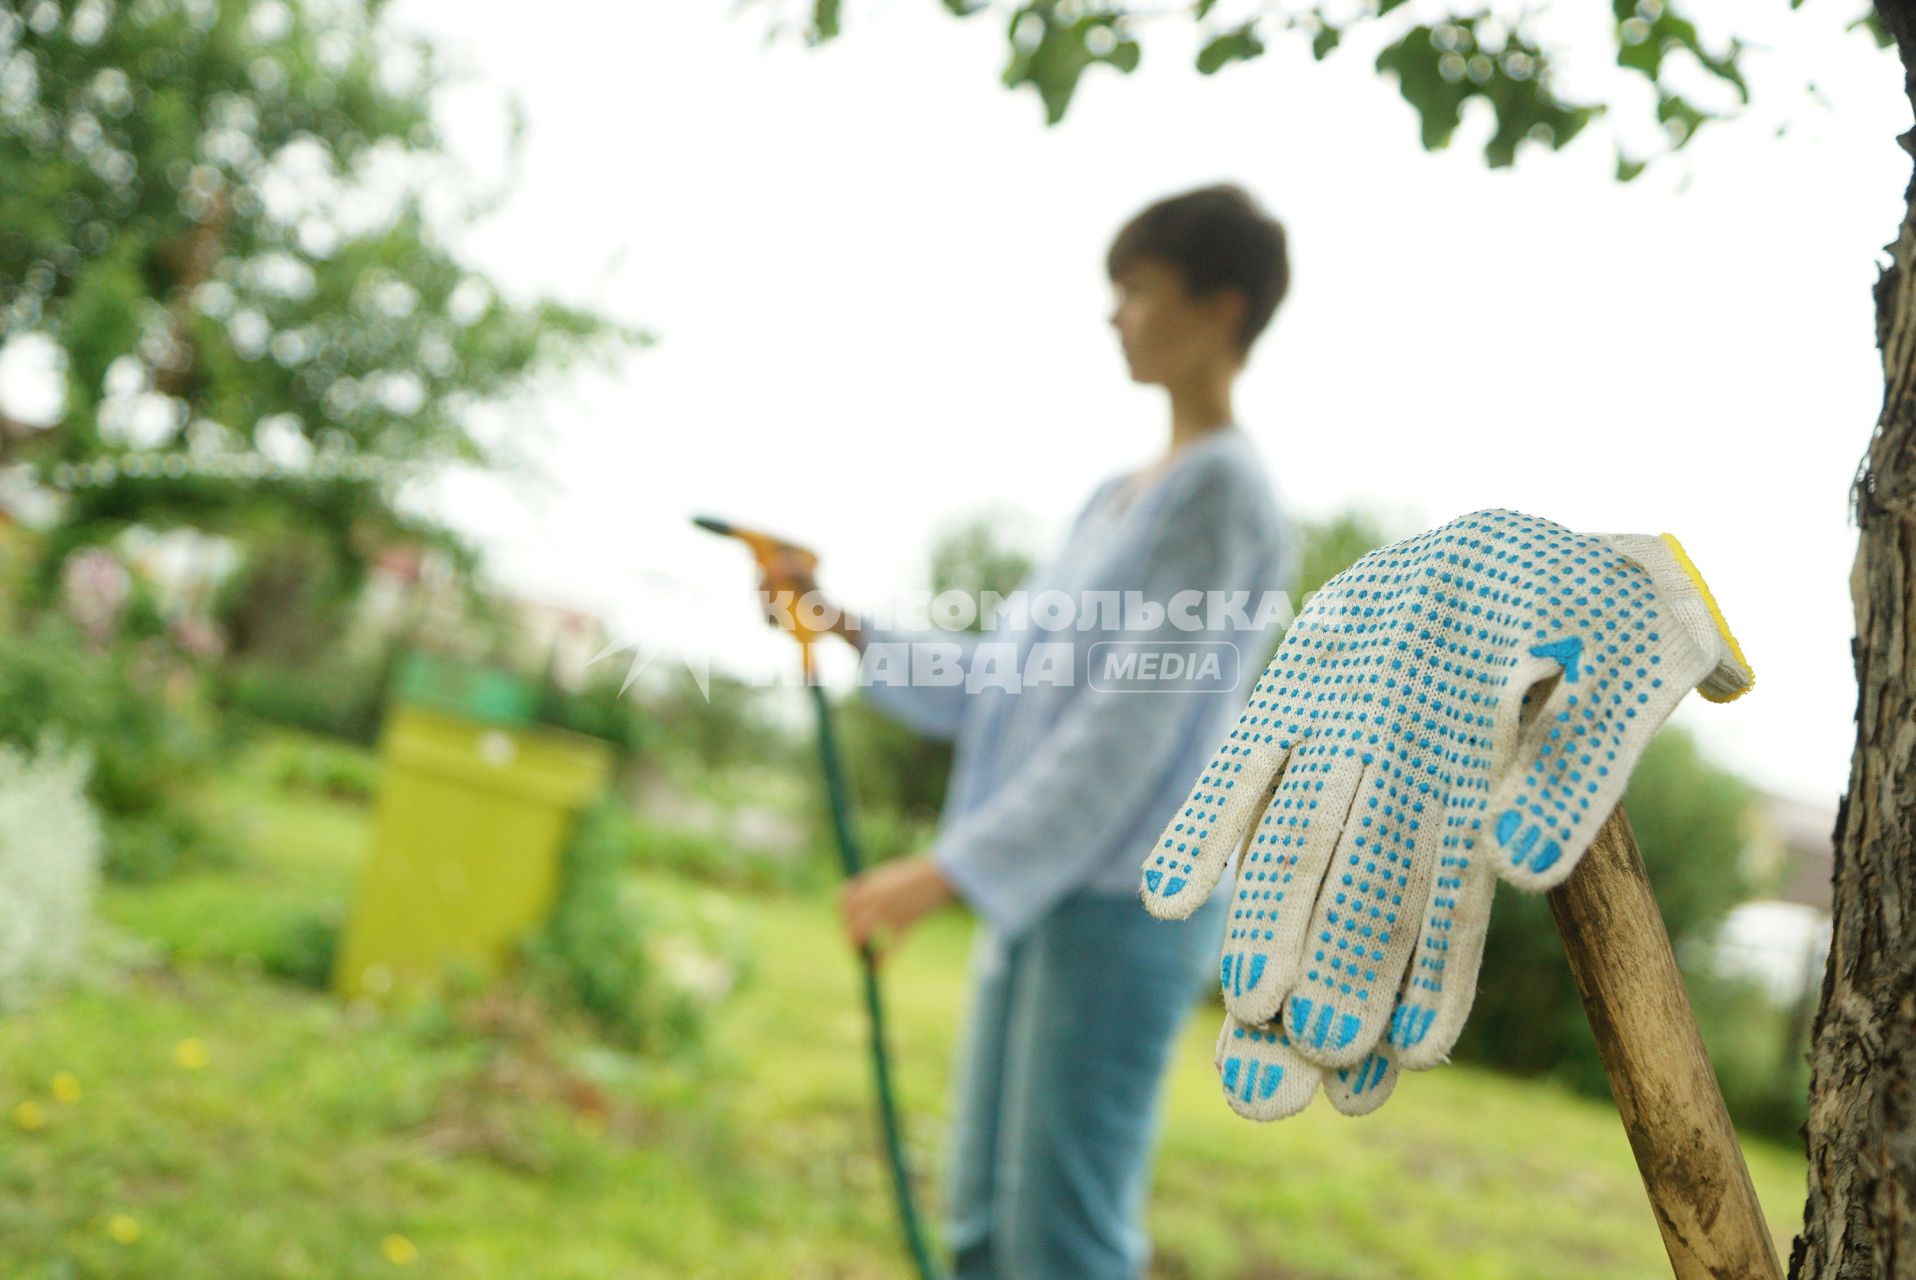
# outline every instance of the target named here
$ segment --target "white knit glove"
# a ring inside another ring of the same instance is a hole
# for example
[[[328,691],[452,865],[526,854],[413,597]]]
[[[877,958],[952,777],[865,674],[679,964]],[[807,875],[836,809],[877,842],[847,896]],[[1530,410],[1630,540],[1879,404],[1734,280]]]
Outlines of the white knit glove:
[[[1495,879],[1540,891],[1567,877],[1614,806],[1650,738],[1689,688],[1724,702],[1751,688],[1754,677],[1701,579],[1672,536],[1581,534],[1515,511],[1481,511],[1366,555],[1315,595],[1287,633],[1241,716],[1142,866],[1144,904],[1161,919],[1185,918],[1208,896],[1233,854],[1242,850],[1220,968],[1228,1015],[1218,1043],[1217,1065],[1232,1107],[1249,1118],[1275,1119],[1305,1107],[1321,1081],[1339,1110],[1358,1115],[1382,1103],[1401,1069],[1427,1069],[1447,1057],[1471,1006]]]

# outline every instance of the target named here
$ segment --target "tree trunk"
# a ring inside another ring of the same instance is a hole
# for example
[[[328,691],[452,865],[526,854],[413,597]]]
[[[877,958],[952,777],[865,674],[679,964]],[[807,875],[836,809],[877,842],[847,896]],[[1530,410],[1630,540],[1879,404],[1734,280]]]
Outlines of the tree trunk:
[[[1860,1280],[1864,1277],[1916,1277],[1916,852],[1916,612],[1910,607],[1916,587],[1916,288],[1909,287],[1916,262],[1916,182],[1906,188],[1906,213],[1875,291],[1886,391],[1879,420],[1855,486],[1854,505],[1861,536],[1851,579],[1857,630],[1852,649],[1858,681],[1857,736],[1849,787],[1836,819],[1832,946],[1814,1026],[1811,1093],[1806,1132],[1809,1171],[1805,1226],[1791,1254],[1791,1280]],[[1912,100],[1916,103],[1916,0],[1879,0],[1879,15],[1898,46]],[[1905,150],[1916,156],[1916,129],[1900,138]]]

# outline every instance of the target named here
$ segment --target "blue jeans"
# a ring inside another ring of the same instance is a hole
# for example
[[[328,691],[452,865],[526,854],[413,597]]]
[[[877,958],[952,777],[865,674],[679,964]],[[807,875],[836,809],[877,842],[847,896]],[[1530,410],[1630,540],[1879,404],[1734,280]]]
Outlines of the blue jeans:
[[[1141,1213],[1158,1131],[1162,1078],[1185,1020],[1206,984],[1215,983],[1227,902],[1219,895],[1183,922],[1166,922],[1150,917],[1137,897],[1079,894],[1066,899],[1008,946],[982,926],[973,939],[969,1025],[960,1055],[946,1235],[952,1251],[953,1280],[1139,1280],[1150,1253]]]

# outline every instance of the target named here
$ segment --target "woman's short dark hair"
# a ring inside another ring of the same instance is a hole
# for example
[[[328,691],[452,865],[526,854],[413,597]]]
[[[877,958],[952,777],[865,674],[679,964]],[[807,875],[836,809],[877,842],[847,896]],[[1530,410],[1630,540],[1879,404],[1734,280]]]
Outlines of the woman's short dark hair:
[[[1107,254],[1107,273],[1112,280],[1141,258],[1157,258],[1178,270],[1191,294],[1201,299],[1227,288],[1242,293],[1246,303],[1239,339],[1239,351],[1246,353],[1268,324],[1288,290],[1289,270],[1284,227],[1237,184],[1211,185],[1157,201],[1138,213],[1118,232]]]

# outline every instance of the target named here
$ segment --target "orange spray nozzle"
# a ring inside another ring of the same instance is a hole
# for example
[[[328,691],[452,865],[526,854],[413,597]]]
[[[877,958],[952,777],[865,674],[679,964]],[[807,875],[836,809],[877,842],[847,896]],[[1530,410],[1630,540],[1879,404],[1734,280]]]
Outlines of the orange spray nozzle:
[[[713,533],[738,539],[750,548],[761,572],[769,572],[775,560],[780,558],[797,559],[807,572],[815,571],[819,557],[809,549],[761,531],[745,528],[715,517],[695,516],[692,522],[699,527]],[[805,674],[809,680],[812,673],[811,643],[821,634],[816,628],[808,626],[802,609],[794,607],[788,617],[789,628],[801,647]]]

